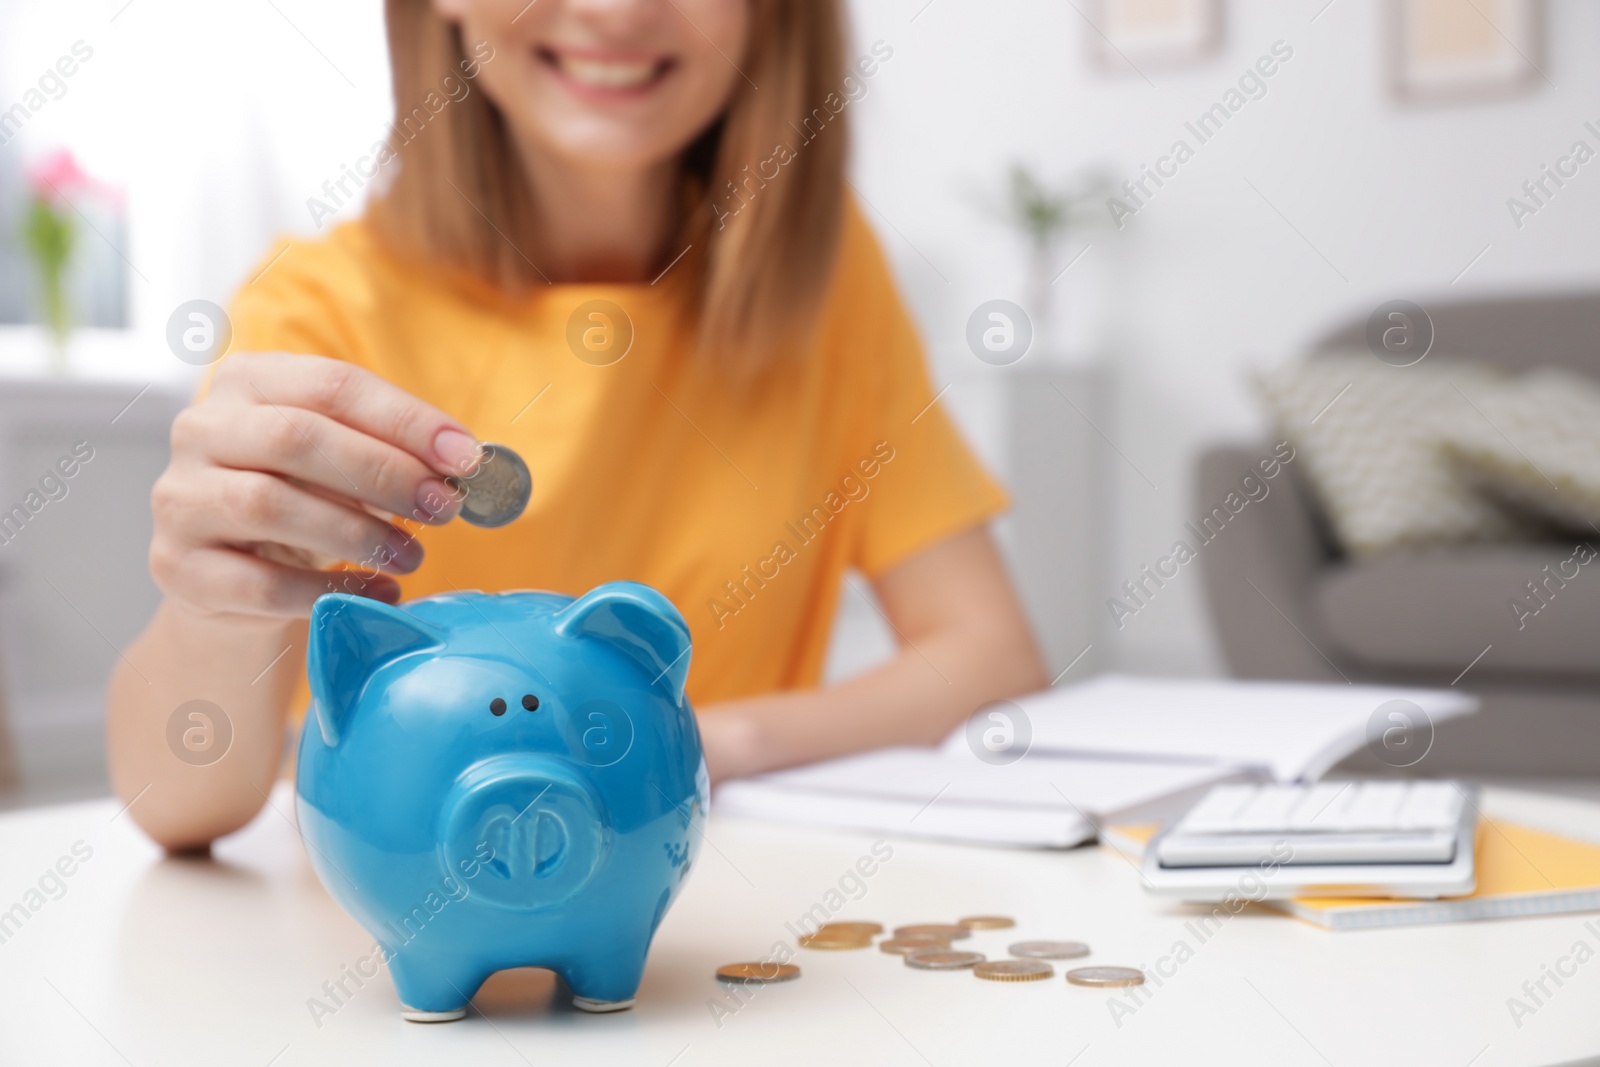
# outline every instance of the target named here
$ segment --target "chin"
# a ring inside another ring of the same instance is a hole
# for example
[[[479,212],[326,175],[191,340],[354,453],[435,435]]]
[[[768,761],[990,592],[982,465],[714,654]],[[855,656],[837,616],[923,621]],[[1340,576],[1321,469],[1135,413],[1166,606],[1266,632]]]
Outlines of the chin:
[[[534,134],[533,141],[551,154],[589,166],[605,168],[644,168],[653,166],[679,155],[688,139],[664,139],[659,127],[643,129],[606,122],[580,122],[545,126]]]

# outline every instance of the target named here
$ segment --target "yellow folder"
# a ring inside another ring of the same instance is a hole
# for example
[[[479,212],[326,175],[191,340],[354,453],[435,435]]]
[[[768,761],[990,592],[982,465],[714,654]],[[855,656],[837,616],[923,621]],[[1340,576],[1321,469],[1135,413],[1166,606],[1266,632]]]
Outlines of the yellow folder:
[[[1484,817],[1478,822],[1476,842],[1476,891],[1466,896],[1434,900],[1318,897],[1262,901],[1262,905],[1335,930],[1414,925],[1600,910],[1600,845],[1501,820]],[[1159,827],[1153,825],[1105,827],[1102,842],[1138,855]]]

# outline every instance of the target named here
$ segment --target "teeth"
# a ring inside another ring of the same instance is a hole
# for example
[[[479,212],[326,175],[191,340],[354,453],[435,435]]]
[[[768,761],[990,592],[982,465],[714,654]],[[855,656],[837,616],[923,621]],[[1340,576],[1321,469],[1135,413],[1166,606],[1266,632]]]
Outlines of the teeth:
[[[656,64],[651,61],[629,62],[587,60],[562,56],[560,62],[563,71],[575,80],[594,87],[622,89],[639,87],[650,81],[656,73]]]

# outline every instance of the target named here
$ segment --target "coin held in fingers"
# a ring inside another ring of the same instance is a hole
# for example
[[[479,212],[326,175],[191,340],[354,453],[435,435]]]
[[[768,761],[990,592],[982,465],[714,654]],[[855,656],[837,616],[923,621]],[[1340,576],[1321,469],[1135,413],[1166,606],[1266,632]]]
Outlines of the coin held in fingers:
[[[1070,941],[1033,940],[1014,943],[1007,949],[1013,956],[1040,959],[1068,959],[1086,956],[1090,951],[1089,947],[1082,942]]]
[[[724,981],[761,984],[788,981],[799,977],[801,968],[792,964],[785,964],[769,961],[767,962],[748,962],[728,964],[718,968],[716,973],[718,978]]]
[[[1134,968],[1111,966],[1093,966],[1073,969],[1066,973],[1067,982],[1077,985],[1091,987],[1122,987],[1143,984],[1145,977],[1142,971]]]
[[[938,970],[956,970],[971,967],[986,960],[982,953],[943,949],[925,949],[908,953],[904,958],[906,965],[917,969]]]
[[[498,527],[510,523],[523,513],[531,497],[532,479],[528,468],[520,456],[506,446],[484,442],[477,469],[471,474],[463,477],[451,476],[445,480],[451,488],[463,494],[460,517],[471,525],[487,528]]]
[[[1031,959],[1014,959],[981,962],[974,965],[974,974],[979,978],[992,981],[1009,982],[1038,981],[1052,977],[1055,969],[1043,960]]]

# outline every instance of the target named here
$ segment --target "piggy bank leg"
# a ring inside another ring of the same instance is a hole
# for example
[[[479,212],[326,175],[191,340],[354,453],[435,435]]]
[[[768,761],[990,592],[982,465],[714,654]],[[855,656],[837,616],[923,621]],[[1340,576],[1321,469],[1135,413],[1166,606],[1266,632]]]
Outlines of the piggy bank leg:
[[[402,1007],[402,1018],[415,1022],[448,1022],[464,1017],[468,1003],[488,976],[481,966],[471,962],[433,955],[408,954],[403,951],[390,958],[389,967]]]
[[[648,946],[647,939],[644,944],[620,951],[615,950],[573,961],[557,969],[573,993],[573,1006],[588,1012],[601,1013],[624,1010],[632,1007],[642,978]]]

